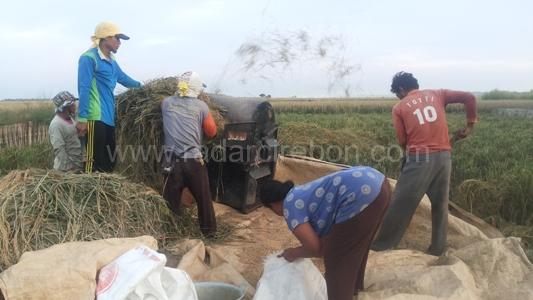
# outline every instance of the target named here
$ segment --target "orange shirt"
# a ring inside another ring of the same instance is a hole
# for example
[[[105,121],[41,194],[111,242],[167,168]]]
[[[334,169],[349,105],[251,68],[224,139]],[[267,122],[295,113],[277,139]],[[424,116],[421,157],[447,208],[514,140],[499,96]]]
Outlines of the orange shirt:
[[[209,138],[213,138],[216,134],[217,133],[217,129],[216,124],[212,115],[209,111],[207,115],[207,116],[204,120],[202,126],[204,134]]]
[[[410,153],[428,153],[447,150],[451,149],[449,141],[447,122],[445,112],[446,105],[452,103],[463,103],[466,111],[467,122],[477,122],[476,103],[476,99],[472,93],[448,90],[441,90],[414,90],[410,92],[394,106],[392,112],[394,124],[399,144],[403,147]]]

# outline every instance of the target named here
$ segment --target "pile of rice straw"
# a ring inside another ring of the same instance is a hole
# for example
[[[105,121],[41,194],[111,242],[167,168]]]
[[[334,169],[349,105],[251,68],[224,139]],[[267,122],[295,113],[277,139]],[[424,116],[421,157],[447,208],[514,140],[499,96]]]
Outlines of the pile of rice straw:
[[[17,262],[20,256],[26,251],[42,249],[58,243],[74,241],[85,241],[115,237],[131,237],[150,234],[164,244],[168,239],[193,236],[200,237],[197,221],[189,213],[177,218],[167,207],[165,201],[154,191],[140,184],[136,184],[118,175],[98,173],[88,174],[70,174],[43,170],[32,169],[23,171],[12,171],[0,180],[0,271]]]

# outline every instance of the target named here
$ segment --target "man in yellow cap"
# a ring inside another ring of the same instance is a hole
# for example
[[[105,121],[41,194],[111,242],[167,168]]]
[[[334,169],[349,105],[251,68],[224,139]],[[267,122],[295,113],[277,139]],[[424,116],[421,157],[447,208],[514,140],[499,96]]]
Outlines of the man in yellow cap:
[[[85,170],[88,174],[94,171],[105,172],[111,172],[115,164],[115,107],[114,90],[117,82],[128,88],[140,88],[141,83],[131,78],[121,70],[113,55],[121,45],[121,41],[130,39],[115,24],[108,22],[102,22],[96,26],[94,34],[91,38],[93,44],[91,48],[81,55],[78,66],[78,80],[79,108],[77,128],[80,136],[86,135],[86,163]]]

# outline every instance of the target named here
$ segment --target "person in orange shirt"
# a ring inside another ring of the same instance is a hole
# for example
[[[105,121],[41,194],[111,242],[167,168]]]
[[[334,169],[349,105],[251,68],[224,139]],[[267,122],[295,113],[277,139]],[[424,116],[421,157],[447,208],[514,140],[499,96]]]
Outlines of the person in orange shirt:
[[[391,91],[401,100],[393,107],[392,114],[398,141],[405,153],[405,160],[394,193],[392,200],[379,233],[372,246],[373,250],[378,251],[390,249],[398,245],[409,224],[414,213],[424,194],[430,198],[432,214],[432,235],[428,253],[434,255],[441,255],[445,250],[447,234],[449,190],[451,169],[451,148],[445,110],[448,103],[463,103],[466,111],[466,127],[455,132],[453,140],[459,140],[470,135],[477,120],[476,101],[474,94],[466,92],[447,90],[419,90],[418,80],[410,73],[400,72],[393,77]]]

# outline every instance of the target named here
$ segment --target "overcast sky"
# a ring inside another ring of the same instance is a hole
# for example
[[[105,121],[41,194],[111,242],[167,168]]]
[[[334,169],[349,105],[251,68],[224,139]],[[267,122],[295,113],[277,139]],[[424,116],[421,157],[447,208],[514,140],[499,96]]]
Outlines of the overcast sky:
[[[68,0],[24,1],[3,2],[0,12],[0,39],[2,43],[0,59],[0,98],[47,98],[62,90],[68,90],[77,95],[77,64],[80,54],[89,48],[95,25],[101,21],[113,21],[132,39],[123,42],[116,56],[123,70],[133,78],[144,81],[158,77],[175,75],[188,70],[195,70],[202,76],[210,91],[216,90],[234,96],[255,96],[261,93],[277,96],[344,96],[347,92],[352,96],[392,96],[389,92],[391,76],[401,70],[413,72],[423,88],[447,88],[474,91],[487,91],[495,88],[521,91],[533,89],[533,0],[454,0],[440,1],[406,0],[296,1],[282,0],[134,1],[92,0],[83,4]],[[259,45],[261,50],[253,60],[255,64],[246,70],[247,57],[235,54],[241,45]],[[279,62],[279,50],[288,55],[289,60]]]

